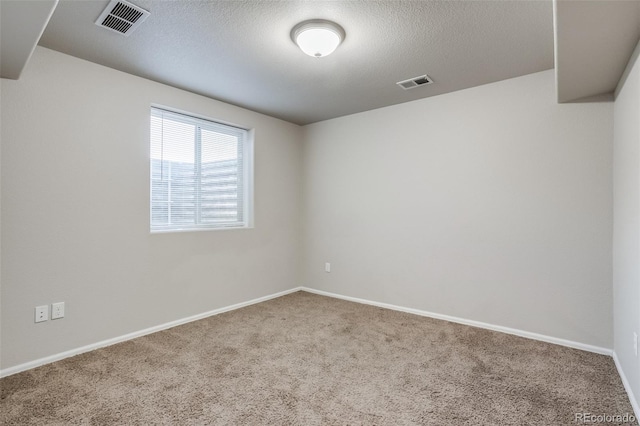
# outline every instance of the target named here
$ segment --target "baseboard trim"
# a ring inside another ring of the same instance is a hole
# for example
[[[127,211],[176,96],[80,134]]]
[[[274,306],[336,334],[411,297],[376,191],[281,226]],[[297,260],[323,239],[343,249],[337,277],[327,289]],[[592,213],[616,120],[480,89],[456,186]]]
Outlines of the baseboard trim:
[[[335,298],[389,309],[456,323],[500,332],[536,340],[591,352],[604,355],[612,356],[613,350],[609,349],[568,340],[521,330],[467,319],[410,308],[348,296],[338,294],[310,288],[302,286],[300,290],[316,294]]]
[[[558,338],[506,327],[486,323],[417,309],[405,307],[348,296],[347,296],[301,286],[280,292],[195,315],[109,339],[84,346],[0,370],[0,378],[5,377],[73,356],[150,334],[226,312],[238,309],[299,291],[304,291],[315,294],[398,311],[471,326],[505,333],[536,340],[614,357],[616,365],[637,415],[639,410],[628,383],[620,367],[614,352],[610,349],[590,345]]]
[[[298,287],[243,302],[209,311],[163,324],[91,344],[49,356],[0,370],[0,378],[5,377],[73,356],[133,339],[195,321],[226,312],[238,309],[279,297],[302,290],[302,287]]]
[[[637,399],[635,397],[630,384],[623,370],[615,350],[614,350],[612,355],[617,370],[622,381],[624,387],[626,391],[635,414],[636,419],[640,419],[640,406]]]

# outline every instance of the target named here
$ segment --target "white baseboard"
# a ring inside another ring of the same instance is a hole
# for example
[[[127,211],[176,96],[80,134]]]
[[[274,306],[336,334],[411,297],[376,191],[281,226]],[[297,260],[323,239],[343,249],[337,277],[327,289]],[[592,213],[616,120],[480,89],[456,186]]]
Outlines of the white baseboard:
[[[637,400],[634,395],[630,384],[623,370],[616,353],[614,349],[613,354],[613,358],[618,372],[620,376],[625,389],[628,395],[633,409],[635,414],[636,419],[640,419],[640,406]]]
[[[300,290],[316,294],[345,300],[384,308],[413,314],[456,323],[500,332],[545,342],[596,353],[611,356],[613,353],[612,349],[595,346],[531,332],[465,319],[426,311],[417,309],[403,307],[395,305],[367,300],[309,288],[301,286]]]
[[[174,327],[180,325],[262,302],[279,297],[298,291],[302,291],[345,300],[428,317],[476,327],[510,334],[596,353],[612,356],[614,351],[609,349],[525,331],[431,312],[379,302],[372,301],[304,287],[297,287],[288,290],[206,312],[127,334],[98,342],[4,369],[0,371],[0,377],[8,376],[73,356]],[[625,378],[621,373],[625,387],[630,392]],[[637,411],[637,404],[633,407]]]
[[[299,291],[304,291],[316,294],[349,301],[408,313],[505,333],[527,338],[605,355],[612,356],[616,367],[633,408],[636,418],[640,418],[640,408],[616,354],[613,350],[558,338],[506,327],[410,308],[322,291],[301,286],[284,291],[202,313],[117,337],[109,339],[7,368],[0,371],[0,377],[5,377],[76,355],[164,330],[180,325],[266,301]]]
[[[0,377],[5,377],[73,356],[118,343],[140,337],[187,323],[195,321],[226,312],[280,297],[303,289],[299,287],[284,291],[228,306],[216,309],[206,312],[145,329],[80,347],[25,363],[4,369],[0,371]]]

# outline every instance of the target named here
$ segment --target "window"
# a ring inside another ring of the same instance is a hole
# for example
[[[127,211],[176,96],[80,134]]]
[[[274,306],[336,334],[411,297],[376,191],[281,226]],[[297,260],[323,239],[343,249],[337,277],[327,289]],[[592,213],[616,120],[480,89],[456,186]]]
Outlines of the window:
[[[151,108],[150,146],[151,176],[151,232],[249,227],[250,203],[251,142],[247,130],[156,108]]]

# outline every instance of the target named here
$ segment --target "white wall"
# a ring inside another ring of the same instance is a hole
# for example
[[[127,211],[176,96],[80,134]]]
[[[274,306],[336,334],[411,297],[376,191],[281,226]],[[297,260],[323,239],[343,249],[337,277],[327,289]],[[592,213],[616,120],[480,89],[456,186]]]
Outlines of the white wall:
[[[613,102],[558,105],[555,101],[554,72],[548,71],[448,94],[305,126],[303,211],[304,253],[303,285],[325,291],[498,325],[612,349],[612,166]],[[332,273],[324,273],[324,262],[332,262]]]
[[[292,124],[120,72],[39,47],[19,81],[1,80],[2,144],[2,220],[1,365],[3,369],[60,352],[232,304],[299,286],[300,185],[301,173],[301,128]],[[162,234],[149,234],[149,109],[152,102],[255,129],[255,229]],[[67,310],[65,319],[34,324],[34,306],[64,300]]]
[[[302,285],[337,293],[500,325],[607,348],[612,348],[612,165],[613,103],[555,104],[553,70],[466,90],[301,127],[38,47],[20,81],[1,80],[2,147],[1,168],[2,213],[1,369],[184,317]],[[148,115],[151,102],[256,128],[256,229],[149,235],[148,231]],[[33,306],[57,301],[67,302],[66,319],[33,324]],[[332,262],[332,273],[324,273],[324,261]]]
[[[633,332],[640,334],[640,59],[640,42],[627,68],[626,78],[622,80],[617,92],[614,108],[614,219],[613,247],[614,325],[614,350],[635,397],[636,411],[640,405],[640,358],[635,356],[633,345]]]

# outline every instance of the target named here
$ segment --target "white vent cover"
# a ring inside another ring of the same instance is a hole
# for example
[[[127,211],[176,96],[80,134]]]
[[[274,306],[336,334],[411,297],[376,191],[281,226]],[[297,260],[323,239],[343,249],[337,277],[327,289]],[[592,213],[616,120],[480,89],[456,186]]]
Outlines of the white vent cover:
[[[137,28],[150,14],[150,12],[139,7],[124,0],[112,0],[95,22],[95,24],[102,27],[118,33],[127,36]]]
[[[433,81],[427,74],[422,76],[416,77],[395,83],[405,90],[407,90],[425,85],[433,83]]]

